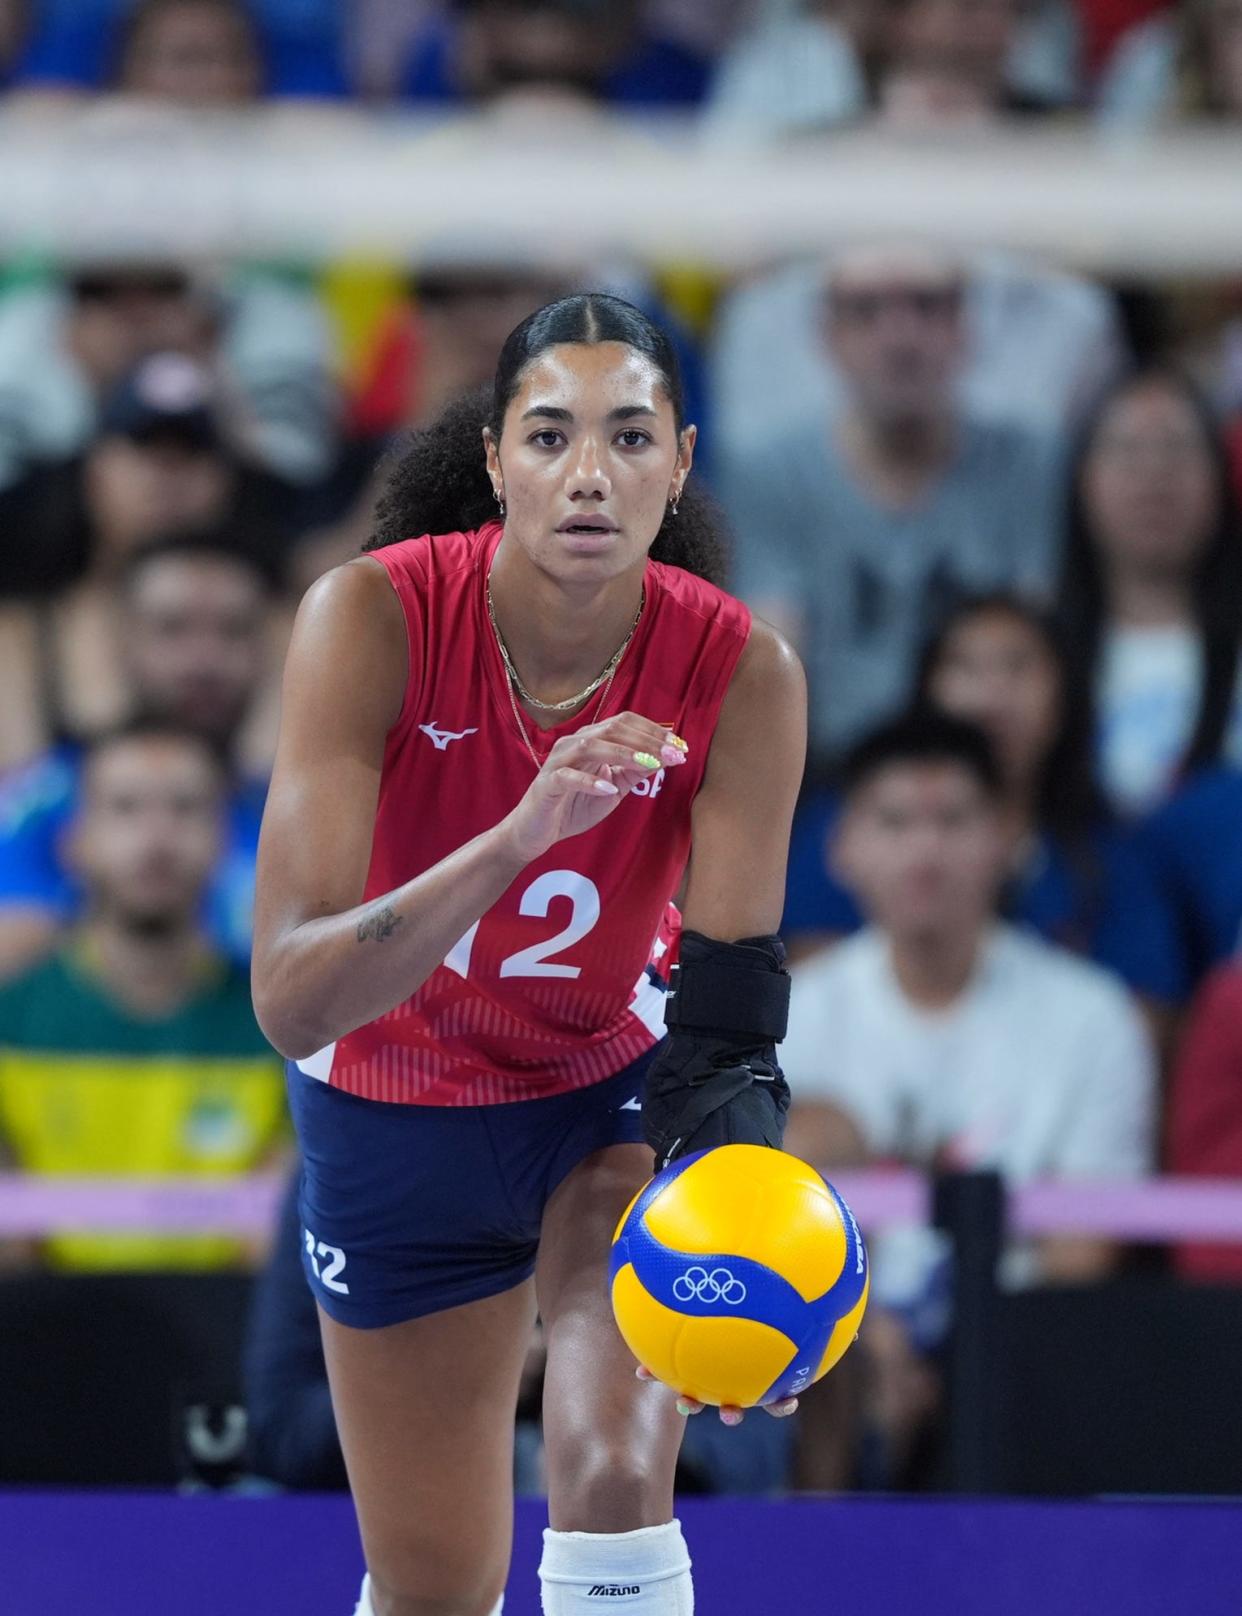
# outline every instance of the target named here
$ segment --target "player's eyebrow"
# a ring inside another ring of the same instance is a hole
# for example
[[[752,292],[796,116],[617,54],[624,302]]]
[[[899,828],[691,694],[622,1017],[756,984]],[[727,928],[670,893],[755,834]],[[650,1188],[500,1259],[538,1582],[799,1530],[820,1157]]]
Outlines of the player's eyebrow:
[[[536,404],[527,409],[522,416],[522,421],[537,417],[564,422],[572,422],[574,418],[572,412],[564,408],[547,404]],[[619,421],[642,417],[655,418],[656,412],[651,406],[643,404],[630,404],[616,407],[608,413],[607,421]]]

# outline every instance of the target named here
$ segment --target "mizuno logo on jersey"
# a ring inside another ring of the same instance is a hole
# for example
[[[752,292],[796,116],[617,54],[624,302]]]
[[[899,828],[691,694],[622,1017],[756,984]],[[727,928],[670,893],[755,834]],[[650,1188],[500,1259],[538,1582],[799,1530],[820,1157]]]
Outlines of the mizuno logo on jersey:
[[[637,1096],[634,1096],[617,1108],[619,1111],[641,1111],[642,1107],[641,1102]]]
[[[477,727],[464,730],[460,732],[451,732],[439,729],[434,719],[430,724],[421,724],[417,727],[432,740],[436,750],[445,751],[450,743],[478,733]]]

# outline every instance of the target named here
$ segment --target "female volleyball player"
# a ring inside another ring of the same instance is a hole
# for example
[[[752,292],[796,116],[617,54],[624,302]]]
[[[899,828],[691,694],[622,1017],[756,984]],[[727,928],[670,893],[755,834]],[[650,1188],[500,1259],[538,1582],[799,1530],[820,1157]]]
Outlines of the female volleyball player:
[[[783,1031],[788,982],[776,937],[790,820],[803,764],[805,712],[802,671],[779,637],[701,575],[718,561],[711,523],[685,487],[695,447],[669,342],[638,310],[611,298],[583,294],[541,309],[507,339],[488,417],[463,405],[415,439],[382,501],[377,548],[318,581],[302,604],[288,658],[280,744],[260,848],[254,995],[265,1032],[289,1060],[290,1098],[304,1154],[304,1260],[320,1308],[332,1394],[369,1566],[359,1611],[384,1616],[484,1616],[500,1610],[511,1542],[511,1444],[517,1388],[536,1308],[546,1333],[545,1427],[550,1517],[541,1571],[545,1612],[597,1611],[608,1594],[636,1613],[681,1616],[693,1609],[688,1556],[671,1504],[681,1420],[669,1396],[640,1382],[612,1321],[605,1287],[609,1241],[620,1214],[656,1160],[732,1140],[779,1144],[787,1096],[772,1047]],[[680,890],[685,928],[665,1038],[663,979],[677,944],[665,910]]]

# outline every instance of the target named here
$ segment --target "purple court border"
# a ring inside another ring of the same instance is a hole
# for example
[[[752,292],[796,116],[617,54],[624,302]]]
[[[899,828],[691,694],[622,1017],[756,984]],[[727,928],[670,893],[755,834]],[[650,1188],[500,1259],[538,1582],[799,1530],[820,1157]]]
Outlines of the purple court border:
[[[694,1560],[698,1616],[1101,1616],[1237,1616],[1242,1609],[1242,1502],[1061,1502],[855,1499],[688,1500],[679,1507]],[[0,1609],[12,1616],[350,1616],[362,1565],[347,1497],[235,1497],[0,1492]],[[536,1570],[544,1509],[538,1501],[521,1501],[505,1616],[539,1616]]]
[[[60,1178],[0,1172],[0,1237],[36,1236],[60,1230],[95,1228],[257,1234],[271,1227],[284,1186],[283,1179],[266,1174],[232,1180]],[[1242,1240],[1242,1184],[1239,1180],[1164,1177],[1126,1181],[1049,1181],[1011,1187],[1006,1194],[1008,1226],[1020,1235],[1071,1233],[1135,1240]],[[866,1229],[928,1221],[930,1184],[924,1175],[908,1170],[879,1170],[836,1175],[833,1183]]]

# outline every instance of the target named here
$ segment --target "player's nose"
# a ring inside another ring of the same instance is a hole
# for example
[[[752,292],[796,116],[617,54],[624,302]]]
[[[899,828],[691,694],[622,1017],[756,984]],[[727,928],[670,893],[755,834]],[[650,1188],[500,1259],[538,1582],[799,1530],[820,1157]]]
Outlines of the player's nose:
[[[572,458],[567,480],[566,493],[572,499],[592,498],[597,499],[607,499],[611,492],[611,481],[605,468],[604,460],[593,438],[588,435],[581,440],[577,452]]]

